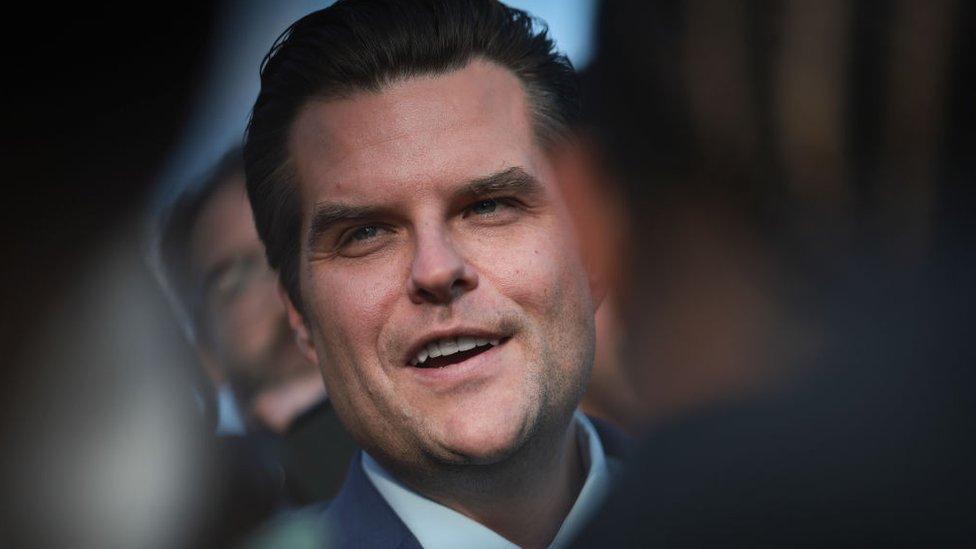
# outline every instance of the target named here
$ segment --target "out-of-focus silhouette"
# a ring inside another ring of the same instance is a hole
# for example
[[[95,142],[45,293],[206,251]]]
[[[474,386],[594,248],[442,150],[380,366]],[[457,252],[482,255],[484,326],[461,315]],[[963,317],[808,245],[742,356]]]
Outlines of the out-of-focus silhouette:
[[[178,2],[154,7],[148,16],[133,16],[131,7],[24,5],[8,12],[8,22],[24,31],[3,34],[9,70],[17,76],[5,92],[4,163],[10,189],[3,222],[0,330],[4,351],[2,434],[0,545],[7,547],[224,547],[267,514],[276,479],[256,470],[232,466],[199,412],[197,396],[205,393],[208,382],[189,354],[144,261],[142,230],[144,204],[153,182],[185,119],[212,30],[213,4],[208,2]]]
[[[181,368],[177,333],[163,321],[164,305],[141,261],[138,211],[154,176],[184,117],[210,29],[212,6],[207,2],[179,2],[156,7],[151,16],[120,22],[118,8],[106,5],[82,6],[21,5],[6,14],[11,31],[2,37],[12,80],[5,90],[3,158],[9,191],[3,221],[0,331],[4,352],[1,427],[3,446],[0,545],[12,547],[184,546],[197,538],[202,517],[209,515],[212,495],[206,433],[198,419],[190,388],[197,383],[194,372]]]
[[[282,504],[304,504],[333,497],[341,485],[348,462],[356,448],[331,408],[318,367],[305,359],[298,350],[278,292],[277,279],[266,260],[244,188],[243,160],[240,149],[233,149],[198,184],[190,185],[160,215],[155,255],[160,281],[165,288],[214,390],[204,400],[219,434],[241,436],[239,440],[221,441],[239,447],[242,459],[256,460],[273,475],[283,475],[283,492],[278,494]]]
[[[638,432],[646,420],[643,401],[641,393],[633,383],[627,370],[623,347],[624,343],[625,330],[621,323],[620,314],[614,297],[607,297],[597,311],[595,320],[596,334],[596,349],[593,367],[586,391],[580,404],[581,409],[588,415],[600,418],[630,433]]]
[[[971,451],[972,353],[965,335],[972,294],[973,103],[970,99],[973,7],[962,2],[786,2],[659,1],[604,3],[601,11],[596,62],[586,77],[591,140],[566,150],[560,168],[593,262],[602,263],[617,292],[626,334],[622,352],[629,381],[639,392],[648,435],[630,473],[599,519],[579,541],[581,546],[624,546],[770,543],[791,544],[956,543],[973,540]]]

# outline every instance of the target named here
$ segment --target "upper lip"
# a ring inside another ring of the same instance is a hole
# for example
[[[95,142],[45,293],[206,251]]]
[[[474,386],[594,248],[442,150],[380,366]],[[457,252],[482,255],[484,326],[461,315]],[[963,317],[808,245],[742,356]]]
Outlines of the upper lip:
[[[492,340],[493,339],[502,339],[508,337],[510,334],[503,333],[496,330],[477,328],[458,327],[449,329],[431,331],[415,341],[408,347],[408,351],[403,358],[403,364],[409,365],[411,360],[424,348],[430,343],[444,339],[463,337],[467,337]]]

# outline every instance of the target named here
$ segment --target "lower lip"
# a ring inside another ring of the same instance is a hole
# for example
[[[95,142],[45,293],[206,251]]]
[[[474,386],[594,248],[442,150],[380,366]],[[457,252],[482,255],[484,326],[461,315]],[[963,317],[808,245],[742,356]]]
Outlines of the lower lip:
[[[500,355],[506,350],[509,339],[507,337],[499,344],[464,361],[439,368],[423,368],[411,366],[407,367],[421,382],[439,390],[446,390],[453,389],[460,385],[484,380],[499,370],[503,362]]]

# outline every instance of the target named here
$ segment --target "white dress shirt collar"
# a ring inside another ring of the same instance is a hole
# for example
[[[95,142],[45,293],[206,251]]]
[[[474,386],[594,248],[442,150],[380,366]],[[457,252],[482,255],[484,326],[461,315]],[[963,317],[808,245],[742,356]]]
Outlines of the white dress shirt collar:
[[[505,538],[476,521],[418,494],[397,480],[371,457],[363,451],[362,464],[364,471],[377,490],[425,549],[457,548],[511,549],[518,547]],[[587,475],[580,493],[549,548],[565,547],[599,507],[609,487],[610,478],[603,446],[595,428],[585,415],[578,411],[574,415],[581,455]]]

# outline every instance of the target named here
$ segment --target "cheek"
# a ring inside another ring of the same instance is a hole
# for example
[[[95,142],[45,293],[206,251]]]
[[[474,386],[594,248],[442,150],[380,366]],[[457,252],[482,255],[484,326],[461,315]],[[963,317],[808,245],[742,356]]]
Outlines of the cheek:
[[[271,328],[272,320],[264,317],[253,318],[233,317],[228,316],[216,324],[213,329],[217,339],[216,343],[223,356],[234,362],[250,362],[256,359],[271,343],[273,332]]]
[[[374,262],[376,263],[324,267],[311,281],[309,288],[315,289],[307,294],[313,294],[314,314],[324,347],[325,358],[340,362],[373,363],[377,358],[379,335],[389,318],[391,308],[397,299],[400,278],[396,273],[397,269],[393,262]]]
[[[533,329],[527,342],[531,354],[540,357],[544,372],[541,379],[544,385],[564,387],[560,392],[572,393],[579,392],[579,384],[591,362],[594,345],[593,308],[588,281],[581,259],[568,232],[541,230],[525,238],[519,239],[486,255],[485,267],[491,271],[494,283],[502,295],[516,304],[528,318]]]
[[[383,331],[389,321],[391,308],[395,303],[399,292],[397,270],[390,260],[383,264],[344,266],[328,265],[307,278],[308,284],[304,286],[303,294],[312,311],[306,311],[312,318],[310,330],[328,391],[338,414],[351,433],[369,433],[375,430],[382,417],[389,417],[393,392],[391,384],[382,367],[380,342]]]
[[[479,256],[483,258],[479,266],[479,271],[490,278],[494,284],[504,296],[514,301],[529,314],[550,318],[567,305],[579,302],[580,281],[585,282],[581,263],[571,241],[563,232],[541,225],[512,235],[503,242],[492,242]]]

